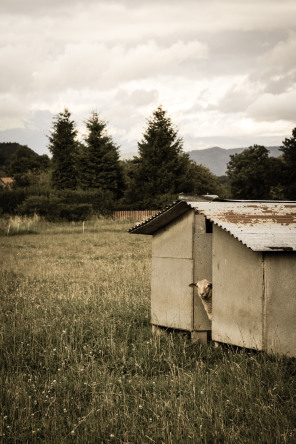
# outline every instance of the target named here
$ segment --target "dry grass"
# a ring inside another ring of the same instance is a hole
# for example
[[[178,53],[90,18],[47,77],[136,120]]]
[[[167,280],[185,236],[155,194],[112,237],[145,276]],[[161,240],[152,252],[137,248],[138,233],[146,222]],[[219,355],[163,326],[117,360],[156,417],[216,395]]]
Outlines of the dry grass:
[[[20,443],[32,442],[123,443],[186,443],[231,442],[235,443],[266,442],[295,443],[295,359],[269,357],[265,354],[233,349],[222,350],[191,343],[185,335],[173,334],[159,338],[152,337],[149,321],[151,257],[151,239],[147,236],[129,235],[126,231],[130,224],[101,220],[86,224],[84,234],[81,224],[50,224],[37,220],[31,223],[30,229],[7,234],[7,221],[2,223],[1,250],[1,302],[0,343],[1,401],[0,432],[3,442]]]

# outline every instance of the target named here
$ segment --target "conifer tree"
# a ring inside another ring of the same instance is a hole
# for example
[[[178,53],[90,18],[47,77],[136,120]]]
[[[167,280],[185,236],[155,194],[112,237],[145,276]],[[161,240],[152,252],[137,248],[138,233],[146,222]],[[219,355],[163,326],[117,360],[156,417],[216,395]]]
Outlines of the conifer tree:
[[[93,112],[91,116],[86,123],[88,134],[85,140],[85,144],[81,148],[79,158],[79,168],[81,173],[79,177],[79,185],[84,189],[101,189],[111,191],[115,197],[119,197],[122,193],[123,189],[123,172],[120,164],[119,157],[118,148],[113,141],[111,137],[107,134],[106,125],[104,121],[100,120],[97,113]]]
[[[49,137],[50,144],[49,145],[49,149],[52,154],[52,162],[53,166],[52,179],[53,186],[58,189],[75,189],[77,184],[76,158],[77,150],[77,143],[76,138],[77,132],[75,128],[75,122],[70,119],[71,114],[66,107],[65,110],[57,115],[54,120],[51,134]]]
[[[160,105],[154,112],[152,118],[148,121],[148,125],[143,137],[142,141],[138,143],[139,156],[134,158],[131,176],[129,194],[129,199],[135,201],[142,202],[146,202],[146,206],[151,202],[155,203],[157,197],[167,195],[170,202],[173,196],[180,192],[187,192],[188,172],[190,165],[189,156],[183,152],[183,140],[180,138],[165,110]]]
[[[296,200],[296,128],[294,128],[292,132],[292,136],[290,138],[286,138],[283,142],[283,146],[279,149],[283,152],[283,163],[282,182],[284,189],[284,193],[285,197],[292,200]]]

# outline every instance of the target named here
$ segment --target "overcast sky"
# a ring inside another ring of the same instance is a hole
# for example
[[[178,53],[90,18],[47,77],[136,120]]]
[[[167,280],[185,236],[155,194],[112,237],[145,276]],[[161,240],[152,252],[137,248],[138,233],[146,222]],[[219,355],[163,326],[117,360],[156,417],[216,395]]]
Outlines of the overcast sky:
[[[0,0],[0,141],[26,144],[40,154],[48,152],[47,146],[53,117],[67,107],[76,123],[82,138],[85,133],[84,123],[95,109],[101,118],[108,122],[109,133],[120,147],[121,152],[135,151],[154,109],[160,104],[168,113],[184,141],[184,151],[218,146],[225,148],[245,147],[255,144],[280,145],[296,125],[296,0],[44,0]]]

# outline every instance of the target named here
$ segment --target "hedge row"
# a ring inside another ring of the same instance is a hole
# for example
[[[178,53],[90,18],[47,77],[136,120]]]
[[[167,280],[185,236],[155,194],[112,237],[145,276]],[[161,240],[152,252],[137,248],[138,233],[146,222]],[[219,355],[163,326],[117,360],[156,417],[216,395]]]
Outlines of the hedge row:
[[[104,191],[100,189],[95,191],[77,191],[67,190],[52,192],[46,192],[37,194],[33,190],[17,189],[13,190],[0,190],[0,215],[23,215],[30,216],[37,214],[49,220],[56,220],[63,219],[73,221],[87,220],[93,214],[107,215],[111,214],[114,206],[114,198],[112,193]]]

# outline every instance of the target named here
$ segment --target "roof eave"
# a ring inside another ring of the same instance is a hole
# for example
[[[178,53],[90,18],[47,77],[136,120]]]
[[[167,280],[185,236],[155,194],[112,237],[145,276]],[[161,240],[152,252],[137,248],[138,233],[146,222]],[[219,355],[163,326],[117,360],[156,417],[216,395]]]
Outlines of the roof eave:
[[[177,201],[175,202],[147,220],[129,229],[128,232],[132,234],[138,234],[151,235],[155,233],[155,232],[168,224],[178,217],[182,215],[191,209],[192,209],[190,205],[188,205],[186,201]]]

